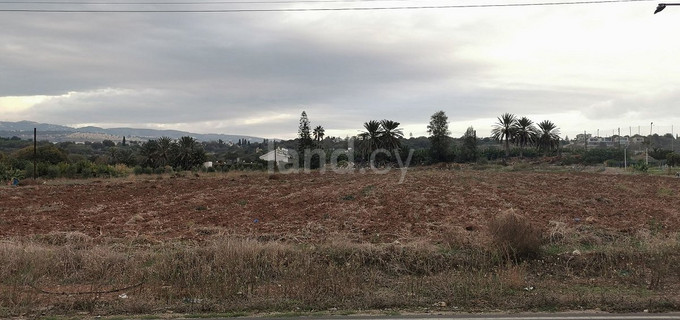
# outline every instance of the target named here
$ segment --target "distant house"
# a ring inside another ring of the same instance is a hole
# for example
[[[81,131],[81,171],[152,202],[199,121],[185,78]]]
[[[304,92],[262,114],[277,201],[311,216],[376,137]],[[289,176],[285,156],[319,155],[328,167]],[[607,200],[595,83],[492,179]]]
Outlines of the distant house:
[[[604,142],[604,138],[598,137],[589,137],[588,139],[588,143],[591,144],[597,144],[601,142]]]
[[[591,138],[593,136],[590,134],[577,134],[575,141],[577,142],[581,142],[582,143],[587,139]]]
[[[282,148],[278,148],[275,150],[273,150],[259,157],[261,160],[268,161],[275,161],[279,163],[289,163],[291,157],[289,152],[288,149]]]
[[[623,146],[627,146],[630,144],[630,140],[629,137],[625,136],[626,137],[617,137],[613,140],[616,142],[618,142],[619,145]]]
[[[631,138],[631,143],[644,143],[645,139],[644,137],[640,136],[635,136]]]

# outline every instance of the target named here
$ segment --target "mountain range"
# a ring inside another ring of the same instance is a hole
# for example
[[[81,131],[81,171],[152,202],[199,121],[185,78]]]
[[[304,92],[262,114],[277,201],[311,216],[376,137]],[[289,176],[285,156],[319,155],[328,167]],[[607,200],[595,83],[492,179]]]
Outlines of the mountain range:
[[[129,141],[139,140],[142,141],[164,137],[169,137],[173,139],[177,139],[183,136],[190,136],[200,141],[219,141],[217,140],[237,142],[239,139],[243,139],[254,142],[261,142],[264,138],[242,135],[216,134],[201,134],[175,130],[163,130],[128,128],[102,128],[92,126],[77,128],[67,126],[29,121],[8,122],[0,121],[0,137],[11,137],[16,136],[23,139],[32,139],[34,127],[37,130],[38,140],[47,140],[53,142],[62,142],[66,141],[81,142],[100,142],[104,140],[120,141],[124,137]]]

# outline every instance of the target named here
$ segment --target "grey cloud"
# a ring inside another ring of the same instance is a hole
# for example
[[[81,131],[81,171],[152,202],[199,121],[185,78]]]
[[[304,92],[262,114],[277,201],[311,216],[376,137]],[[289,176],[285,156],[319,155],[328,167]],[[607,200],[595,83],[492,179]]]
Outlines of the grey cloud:
[[[264,135],[296,131],[299,113],[306,109],[313,124],[322,124],[328,129],[360,129],[364,121],[387,118],[407,124],[426,124],[433,112],[444,109],[452,120],[493,118],[503,112],[519,114],[548,114],[577,109],[588,110],[594,119],[609,109],[588,107],[611,99],[616,108],[631,109],[636,102],[620,100],[617,92],[607,92],[599,88],[543,84],[511,84],[506,76],[499,81],[496,74],[497,65],[476,57],[467,50],[481,42],[503,41],[503,28],[517,28],[489,20],[471,21],[449,28],[443,20],[431,21],[425,15],[409,20],[407,15],[337,15],[327,18],[304,18],[293,14],[195,15],[142,14],[48,15],[12,14],[0,18],[0,95],[71,95],[46,101],[34,107],[26,114],[31,120],[59,123],[125,123],[136,124],[225,122],[229,128],[218,128],[223,132]],[[245,124],[245,119],[262,117],[272,113],[292,114],[294,119],[272,120],[267,123]],[[676,95],[671,95],[665,102],[669,107]]]

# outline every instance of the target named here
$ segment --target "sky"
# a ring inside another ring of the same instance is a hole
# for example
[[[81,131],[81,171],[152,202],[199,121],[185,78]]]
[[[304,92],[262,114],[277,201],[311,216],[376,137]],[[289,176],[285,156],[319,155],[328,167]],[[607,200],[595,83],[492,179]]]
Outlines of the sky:
[[[446,0],[275,1],[268,3],[229,3],[217,1],[156,1],[146,5],[85,0],[76,3],[0,3],[0,121],[31,121],[74,126],[126,127],[181,130],[199,133],[238,134],[281,139],[295,138],[301,111],[306,111],[312,126],[323,125],[327,136],[347,137],[358,134],[366,121],[388,119],[400,122],[406,136],[425,136],[431,115],[442,109],[449,118],[451,136],[460,136],[472,125],[480,136],[488,136],[499,115],[508,112],[537,121],[550,120],[560,128],[562,138],[586,131],[594,135],[666,133],[680,131],[680,42],[676,36],[680,25],[680,7],[669,7],[655,16],[656,1],[498,7],[463,7],[512,3],[535,4],[553,1]],[[103,10],[163,10],[286,9],[378,7],[389,8],[405,6],[460,6],[453,8],[390,10],[226,12],[82,12],[70,13],[9,11],[14,9]]]

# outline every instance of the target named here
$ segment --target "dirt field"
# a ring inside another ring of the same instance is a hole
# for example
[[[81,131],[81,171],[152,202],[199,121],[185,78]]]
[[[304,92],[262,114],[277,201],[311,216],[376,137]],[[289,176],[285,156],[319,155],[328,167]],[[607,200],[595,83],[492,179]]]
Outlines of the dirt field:
[[[485,229],[490,217],[510,208],[524,215],[541,227],[548,229],[552,220],[570,225],[587,224],[614,231],[628,233],[642,228],[677,232],[680,228],[680,179],[674,177],[562,172],[445,170],[429,169],[410,169],[403,184],[398,184],[400,173],[396,169],[385,175],[320,173],[279,175],[274,177],[264,173],[242,174],[238,173],[177,177],[142,176],[119,179],[88,181],[49,181],[45,184],[14,187],[0,186],[0,235],[4,238],[61,232],[82,232],[94,238],[144,237],[150,240],[189,239],[201,240],[216,234],[241,235],[266,240],[305,241],[322,241],[327,238],[341,236],[352,240],[376,242],[410,241],[422,239],[435,242],[453,233],[473,234]]]

